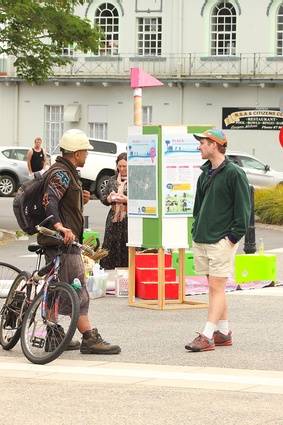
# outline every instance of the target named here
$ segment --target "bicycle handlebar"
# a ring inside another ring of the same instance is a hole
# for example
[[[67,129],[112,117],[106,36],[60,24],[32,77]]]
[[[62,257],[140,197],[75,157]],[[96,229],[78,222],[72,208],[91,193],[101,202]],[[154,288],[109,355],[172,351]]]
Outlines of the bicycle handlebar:
[[[50,236],[54,238],[60,240],[58,241],[63,241],[64,239],[62,235],[58,232],[42,226],[41,225],[37,225],[36,228],[38,231],[38,232],[48,236]],[[87,253],[88,255],[93,256],[94,254],[94,252],[89,246],[78,243],[80,242],[74,241],[71,244],[78,247]]]

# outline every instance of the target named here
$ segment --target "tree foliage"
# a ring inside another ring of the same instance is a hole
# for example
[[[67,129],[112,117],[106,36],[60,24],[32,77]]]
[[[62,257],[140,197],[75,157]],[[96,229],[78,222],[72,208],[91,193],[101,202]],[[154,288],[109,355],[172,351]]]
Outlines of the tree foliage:
[[[31,84],[43,82],[53,74],[52,70],[53,66],[61,66],[72,62],[72,57],[62,56],[62,48],[71,45],[76,46],[76,50],[86,53],[88,52],[97,53],[101,41],[104,37],[101,29],[97,26],[92,25],[90,21],[73,14],[74,6],[86,4],[85,0],[0,0],[0,55],[15,57],[14,65],[18,77],[26,80]]]

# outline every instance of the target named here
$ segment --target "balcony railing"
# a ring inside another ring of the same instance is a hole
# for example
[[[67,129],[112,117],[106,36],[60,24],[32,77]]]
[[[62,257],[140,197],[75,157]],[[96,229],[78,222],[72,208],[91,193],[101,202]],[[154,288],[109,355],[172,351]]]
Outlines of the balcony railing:
[[[221,78],[238,80],[243,79],[256,79],[279,80],[283,80],[283,56],[271,56],[270,54],[258,53],[247,53],[229,56],[209,56],[204,54],[192,53],[183,55],[171,54],[160,56],[152,56],[146,57],[127,54],[112,56],[83,56],[83,55],[72,57],[72,63],[65,66],[58,67],[54,67],[54,74],[55,78],[107,79],[112,78],[124,80],[129,78],[131,68],[138,67],[160,79],[178,79],[182,80],[189,79],[207,79],[209,80]],[[16,78],[16,72],[13,66],[13,57],[1,58],[1,70],[7,72],[7,78]]]

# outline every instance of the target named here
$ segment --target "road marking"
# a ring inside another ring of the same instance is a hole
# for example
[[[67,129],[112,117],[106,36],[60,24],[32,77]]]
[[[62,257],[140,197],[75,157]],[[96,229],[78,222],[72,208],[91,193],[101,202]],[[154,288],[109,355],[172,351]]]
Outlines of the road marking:
[[[159,365],[146,364],[116,363],[97,361],[92,361],[68,360],[58,359],[52,363],[45,365],[35,365],[30,363],[25,359],[17,359],[5,356],[0,359],[0,377],[11,377],[11,376],[23,379],[29,379],[62,381],[97,382],[149,386],[195,388],[209,390],[213,389],[217,390],[234,391],[238,391],[252,393],[262,393],[283,394],[283,372],[278,371],[234,369]]]

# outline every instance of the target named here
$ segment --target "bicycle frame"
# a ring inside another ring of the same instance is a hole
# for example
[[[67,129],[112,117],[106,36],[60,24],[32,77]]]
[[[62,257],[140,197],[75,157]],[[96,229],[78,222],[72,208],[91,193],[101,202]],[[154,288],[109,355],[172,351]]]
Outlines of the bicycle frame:
[[[59,278],[58,276],[58,272],[60,267],[60,254],[57,254],[54,261],[54,265],[44,281],[43,288],[43,295],[42,310],[42,314],[41,312],[42,318],[46,321],[47,325],[49,322],[47,316],[47,311],[49,311],[47,305],[48,299],[47,301],[48,295],[48,288],[49,286],[53,281],[58,282]],[[52,322],[56,322],[57,324],[58,316],[58,307],[59,303],[58,298],[57,298],[54,305],[54,311],[52,317]]]

